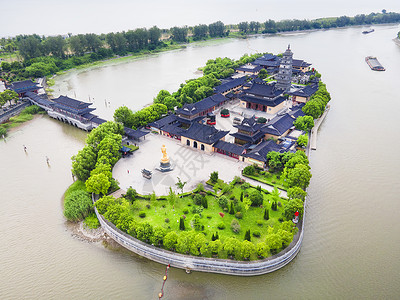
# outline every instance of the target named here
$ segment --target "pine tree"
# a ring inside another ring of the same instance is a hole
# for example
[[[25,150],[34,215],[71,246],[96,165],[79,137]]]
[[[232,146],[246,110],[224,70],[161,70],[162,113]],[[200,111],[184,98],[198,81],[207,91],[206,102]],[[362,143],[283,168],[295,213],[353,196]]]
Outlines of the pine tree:
[[[244,240],[251,241],[250,229],[246,231],[245,235]]]
[[[219,235],[217,231],[215,235],[215,240],[218,240],[219,239]]]
[[[180,230],[185,230],[185,227],[184,220],[181,216],[180,218],[179,227]]]
[[[229,213],[230,214],[232,215],[235,214],[234,207],[233,206],[233,202],[231,202]]]
[[[213,241],[217,240],[216,239],[215,237],[213,233],[211,239]]]
[[[264,218],[265,220],[269,220],[269,211],[270,210],[266,209],[264,211]]]
[[[243,202],[243,200],[244,192],[242,191],[241,190],[240,201]]]

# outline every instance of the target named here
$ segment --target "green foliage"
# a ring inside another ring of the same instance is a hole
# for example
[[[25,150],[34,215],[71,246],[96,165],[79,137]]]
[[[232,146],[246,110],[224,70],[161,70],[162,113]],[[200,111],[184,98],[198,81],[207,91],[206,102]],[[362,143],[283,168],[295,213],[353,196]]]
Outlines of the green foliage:
[[[138,215],[139,215],[140,218],[145,218],[146,216],[146,212],[142,211],[140,211]]]
[[[85,218],[84,223],[85,227],[89,228],[90,229],[96,229],[100,227],[100,223],[95,213],[91,213]]]
[[[220,222],[219,224],[218,222],[217,228],[221,230],[225,229],[225,225],[224,222]]]
[[[263,215],[264,220],[269,220],[269,210],[266,208],[264,211],[264,217]]]
[[[95,206],[100,214],[105,214],[109,206],[113,204],[115,202],[115,198],[112,196],[104,196],[95,202]]]
[[[217,199],[218,205],[222,208],[226,208],[228,205],[228,201],[227,197],[223,195],[224,196],[222,196],[218,198]]]
[[[27,107],[21,112],[22,115],[27,114],[33,115],[38,113],[45,110],[43,110],[43,109],[36,105],[32,105]]]
[[[257,244],[256,249],[258,256],[262,258],[267,257],[269,254],[269,250],[270,250],[267,244],[263,242]]]
[[[197,188],[196,186],[195,192],[196,192],[200,193],[198,192],[204,192],[205,190],[204,185],[202,183],[198,183]]]
[[[265,69],[261,69],[258,75],[258,76],[260,79],[264,79],[268,77],[268,74],[266,70]]]
[[[267,236],[265,242],[266,244],[269,248],[271,252],[271,253],[275,254],[276,253],[282,248],[282,244],[283,242],[282,237],[278,234],[270,232]]]
[[[163,242],[164,239],[166,235],[166,231],[164,228],[157,226],[153,228],[153,233],[151,237],[150,238],[151,243],[156,246],[160,246]]]
[[[183,183],[179,177],[177,177],[178,181],[175,185],[176,185],[178,189],[181,189],[182,194],[183,192],[184,186],[185,186],[187,182],[186,181],[184,182]]]
[[[306,135],[300,135],[298,138],[297,142],[298,146],[303,147],[303,148],[307,146],[308,145],[309,137],[308,139],[308,134],[304,134]]]
[[[138,195],[135,189],[134,189],[130,186],[127,190],[125,197],[132,202],[136,200],[137,195]]]
[[[180,217],[179,224],[179,229],[183,231],[185,230],[185,226],[183,217]]]
[[[304,205],[302,200],[298,199],[292,199],[285,205],[284,212],[284,216],[286,219],[287,220],[292,220],[294,217],[295,212],[298,211],[299,213],[299,219],[302,219],[303,214],[304,210]]]
[[[197,231],[203,230],[204,228],[205,227],[201,224],[200,219],[200,215],[198,214],[194,214],[193,219],[192,217],[191,223],[192,227]]]
[[[208,201],[206,197],[203,197],[202,202],[201,200],[201,204],[206,210],[208,207]]]
[[[177,197],[175,193],[173,191],[171,187],[169,189],[169,196],[168,194],[167,199],[171,206],[174,206],[175,201]]]
[[[87,191],[91,193],[100,194],[106,195],[111,183],[109,179],[106,174],[102,173],[98,174],[92,175],[87,179],[86,183],[85,181]]]
[[[244,240],[241,244],[241,253],[242,255],[245,260],[249,259],[252,254],[255,253],[256,249],[256,246],[248,240]]]
[[[263,124],[267,122],[267,119],[263,117],[259,117],[257,120],[257,123],[259,123]]]
[[[84,190],[75,190],[66,196],[64,200],[64,215],[68,220],[73,221],[78,221],[82,220],[89,215],[90,212],[92,212],[93,206],[92,201],[88,193]]]
[[[197,194],[193,197],[193,201],[195,205],[202,205],[202,202],[204,198],[204,195],[198,194]]]
[[[240,231],[240,229],[241,227],[239,223],[236,219],[232,219],[231,224],[230,223],[231,228],[234,233],[239,233]]]
[[[239,240],[238,240],[234,237],[230,237],[224,242],[223,247],[229,256],[232,256],[236,254],[236,252],[240,250],[241,246],[241,244]]]
[[[170,231],[165,235],[163,243],[166,249],[174,249],[176,246],[178,238],[178,234],[174,231]]]
[[[242,219],[243,218],[243,214],[239,211],[237,213],[236,211],[235,217],[238,219]]]
[[[251,236],[250,229],[248,229],[245,233],[245,235],[244,240],[251,241]]]
[[[219,172],[215,171],[211,173],[210,178],[211,182],[215,183],[218,182],[218,173]]]
[[[307,166],[303,164],[296,164],[294,168],[290,169],[286,167],[284,171],[284,175],[287,180],[289,187],[299,187],[303,189],[307,188],[310,182],[312,175]]]
[[[253,236],[256,237],[260,237],[261,235],[260,231],[256,230],[255,229],[252,233]]]
[[[243,170],[243,174],[248,175],[254,175],[256,171],[254,165],[249,165],[251,166],[246,166]]]
[[[289,199],[302,199],[300,200],[304,201],[307,194],[308,193],[301,188],[296,186],[295,187],[289,188],[287,192],[287,195]]]
[[[298,130],[307,131],[311,130],[314,126],[314,120],[312,116],[300,116],[294,121],[294,125]]]
[[[254,206],[259,206],[263,204],[263,196],[261,192],[255,189],[251,189],[249,193],[249,198],[252,203],[251,205]]]
[[[230,202],[230,205],[229,214],[234,215],[235,213],[234,207],[233,206],[233,202]]]

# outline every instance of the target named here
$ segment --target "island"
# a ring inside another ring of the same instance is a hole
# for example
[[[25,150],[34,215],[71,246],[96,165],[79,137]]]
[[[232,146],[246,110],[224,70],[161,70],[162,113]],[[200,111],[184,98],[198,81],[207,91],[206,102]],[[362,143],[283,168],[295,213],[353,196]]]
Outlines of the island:
[[[202,271],[244,276],[260,275],[277,270],[291,261],[299,251],[302,243],[306,197],[311,175],[308,157],[314,135],[313,128],[318,126],[327,113],[330,96],[318,72],[306,61],[294,58],[290,46],[280,55],[268,53],[245,55],[237,61],[226,58],[210,59],[202,70],[204,76],[185,82],[176,93],[160,90],[153,104],[133,113],[127,106],[115,110],[114,121],[104,121],[94,125],[86,140],[86,146],[72,158],[72,172],[77,180],[65,194],[64,213],[71,222],[85,218],[85,224],[90,227],[101,226],[108,235],[122,246],[146,258],[188,271]],[[71,116],[72,110],[61,109],[59,97],[51,103],[49,112]],[[73,98],[67,102],[85,110],[88,106]]]

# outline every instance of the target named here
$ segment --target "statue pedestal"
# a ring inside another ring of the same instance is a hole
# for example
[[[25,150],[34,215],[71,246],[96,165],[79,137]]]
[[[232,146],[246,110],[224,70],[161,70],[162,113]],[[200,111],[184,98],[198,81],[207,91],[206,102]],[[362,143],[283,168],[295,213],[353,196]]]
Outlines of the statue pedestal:
[[[159,167],[155,168],[158,170],[162,172],[166,172],[174,170],[173,169],[173,167],[169,161],[167,162],[162,162],[161,160]]]

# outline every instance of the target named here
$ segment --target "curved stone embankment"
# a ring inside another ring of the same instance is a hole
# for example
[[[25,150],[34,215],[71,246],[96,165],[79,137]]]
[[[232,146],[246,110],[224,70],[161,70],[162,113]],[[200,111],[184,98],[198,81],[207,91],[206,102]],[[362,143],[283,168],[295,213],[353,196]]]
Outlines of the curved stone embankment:
[[[113,224],[100,215],[95,207],[95,212],[104,231],[119,244],[129,250],[139,255],[154,261],[165,265],[169,264],[173,267],[184,269],[187,271],[199,271],[232,275],[243,276],[252,276],[266,274],[277,270],[283,267],[294,259],[300,250],[303,238],[303,228],[304,224],[305,210],[302,221],[299,225],[299,231],[294,237],[292,243],[286,248],[274,256],[262,260],[252,261],[239,261],[199,257],[180,254],[165,250],[145,243],[127,234],[120,230]],[[303,205],[306,206],[306,200]]]

